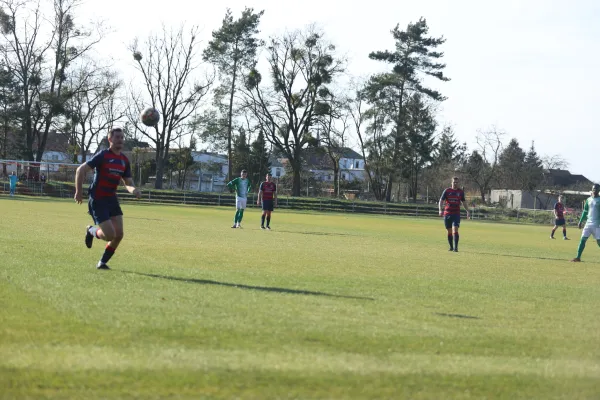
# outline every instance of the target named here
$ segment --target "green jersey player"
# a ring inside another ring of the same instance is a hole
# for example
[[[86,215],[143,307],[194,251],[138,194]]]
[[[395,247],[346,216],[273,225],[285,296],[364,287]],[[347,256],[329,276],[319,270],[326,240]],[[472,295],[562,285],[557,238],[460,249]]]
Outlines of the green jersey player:
[[[582,236],[579,244],[577,257],[572,260],[574,262],[580,262],[582,253],[583,253],[586,243],[590,235],[593,235],[600,247],[600,184],[593,184],[592,195],[585,202],[583,211],[578,225],[579,229],[583,229]],[[586,220],[585,227],[582,223]]]
[[[234,223],[232,228],[241,228],[241,222],[243,218],[244,211],[246,207],[247,201],[247,195],[251,190],[251,186],[250,182],[247,178],[247,173],[246,169],[241,171],[241,176],[232,180],[232,181],[227,184],[227,187],[231,190],[235,190],[236,194],[236,213],[234,219]]]

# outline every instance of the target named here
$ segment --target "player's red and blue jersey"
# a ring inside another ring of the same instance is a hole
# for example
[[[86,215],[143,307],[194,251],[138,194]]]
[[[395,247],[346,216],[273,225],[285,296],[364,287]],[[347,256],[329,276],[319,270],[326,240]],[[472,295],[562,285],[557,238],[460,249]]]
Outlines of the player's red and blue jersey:
[[[554,209],[556,214],[556,218],[558,218],[559,219],[564,218],[564,210],[565,212],[564,206],[561,202],[557,202],[554,206]]]
[[[131,178],[131,170],[130,163],[127,157],[121,153],[117,155],[109,149],[100,152],[87,162],[87,165],[96,170],[92,184],[89,189],[89,196],[94,199],[116,197],[116,192],[122,178]]]
[[[268,182],[266,181],[261,183],[259,190],[263,192],[262,199],[265,200],[273,200],[274,198],[274,194],[276,191],[276,184],[273,182]]]
[[[440,201],[445,201],[444,215],[460,215],[460,210],[461,202],[465,201],[464,191],[460,189],[446,188],[441,197]]]

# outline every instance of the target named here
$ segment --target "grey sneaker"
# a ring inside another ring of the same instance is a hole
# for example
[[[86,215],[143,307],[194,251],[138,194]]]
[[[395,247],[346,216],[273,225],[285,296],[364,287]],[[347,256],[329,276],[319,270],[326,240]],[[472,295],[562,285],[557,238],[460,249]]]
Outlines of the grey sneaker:
[[[100,261],[99,261],[96,268],[100,270],[110,270],[110,268],[107,264]]]

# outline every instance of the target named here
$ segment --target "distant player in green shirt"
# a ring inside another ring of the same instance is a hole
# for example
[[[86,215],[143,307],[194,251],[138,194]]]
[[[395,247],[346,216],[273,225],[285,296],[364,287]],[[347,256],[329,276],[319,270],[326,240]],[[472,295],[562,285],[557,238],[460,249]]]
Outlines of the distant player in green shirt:
[[[582,236],[578,248],[577,257],[572,260],[574,262],[580,262],[582,253],[583,253],[586,243],[590,235],[593,235],[600,247],[600,184],[593,184],[592,195],[585,202],[583,211],[578,225],[579,229],[583,229]],[[587,220],[586,224],[583,227],[583,222]]]
[[[247,173],[246,169],[241,171],[241,176],[232,180],[232,181],[227,184],[227,187],[231,190],[235,190],[236,194],[236,213],[234,219],[234,223],[232,228],[241,228],[241,222],[243,218],[244,211],[246,207],[247,201],[247,195],[251,190],[251,186],[250,182],[247,178]]]

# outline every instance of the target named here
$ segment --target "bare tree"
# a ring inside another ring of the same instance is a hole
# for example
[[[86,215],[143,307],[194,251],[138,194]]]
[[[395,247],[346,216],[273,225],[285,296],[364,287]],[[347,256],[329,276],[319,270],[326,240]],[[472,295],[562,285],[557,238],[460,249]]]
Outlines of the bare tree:
[[[73,61],[87,53],[103,37],[104,31],[102,23],[85,25],[89,28],[84,29],[75,24],[75,11],[82,1],[78,0],[53,0],[53,16],[46,17],[41,10],[39,3],[29,0],[0,0],[0,21],[3,44],[1,54],[10,70],[15,76],[22,91],[22,125],[26,148],[26,155],[29,160],[41,161],[44,152],[49,131],[55,117],[64,113],[65,102],[71,95],[64,87],[68,69]],[[44,28],[50,26],[50,32],[44,32]]]
[[[352,91],[352,95],[347,104],[348,110],[359,144],[360,150],[364,160],[365,170],[368,180],[370,189],[377,200],[384,200],[387,190],[385,177],[388,173],[388,169],[386,163],[385,151],[387,138],[384,134],[385,126],[385,116],[380,115],[375,108],[367,108],[367,102],[364,94],[364,90],[367,84],[365,80],[351,82]]]
[[[554,169],[567,169],[569,166],[569,162],[559,155],[547,155],[542,157],[542,165],[545,170]]]
[[[318,102],[315,108],[316,127],[318,131],[317,137],[319,142],[329,159],[334,173],[334,190],[337,196],[340,197],[340,161],[346,153],[346,148],[351,122],[351,118],[348,105],[349,100],[337,95],[331,94],[324,99]]]
[[[329,93],[326,85],[331,83],[334,77],[343,70],[343,61],[334,57],[335,47],[325,41],[323,34],[311,27],[304,31],[296,31],[272,38],[267,49],[267,60],[270,70],[271,86],[261,85],[262,78],[258,70],[252,70],[246,79],[245,95],[246,101],[245,107],[257,121],[267,140],[286,157],[293,172],[292,195],[299,196],[301,189],[301,175],[303,151],[307,145],[317,143],[310,131],[314,121],[314,108],[318,99],[323,98]]]
[[[77,153],[81,156],[81,162],[85,162],[90,148],[97,140],[100,134],[107,131],[116,121],[121,120],[125,115],[119,92],[122,87],[122,82],[113,70],[105,68],[99,68],[91,64],[81,66],[74,74],[70,89],[73,93],[72,98],[68,101],[66,109],[65,133],[69,135],[71,145],[74,147],[73,162],[78,162]]]
[[[138,70],[143,77],[144,95],[131,88],[128,103],[128,117],[133,127],[154,143],[156,154],[156,188],[162,188],[163,184],[164,167],[169,158],[169,150],[172,143],[176,143],[186,132],[188,118],[195,113],[208,93],[214,81],[214,74],[210,75],[206,74],[201,83],[195,76],[202,64],[198,52],[198,27],[194,26],[185,34],[183,24],[177,30],[162,26],[162,33],[149,36],[141,48],[136,40],[130,48]],[[148,106],[156,108],[161,114],[161,121],[154,127],[145,127],[139,120],[140,112]]]
[[[505,134],[494,127],[486,131],[478,131],[476,138],[476,142],[478,147],[467,159],[463,169],[465,173],[477,187],[480,193],[481,199],[484,203],[486,200],[486,194],[490,189],[492,182],[497,178],[498,172],[498,163],[503,148],[503,144],[502,140]]]

